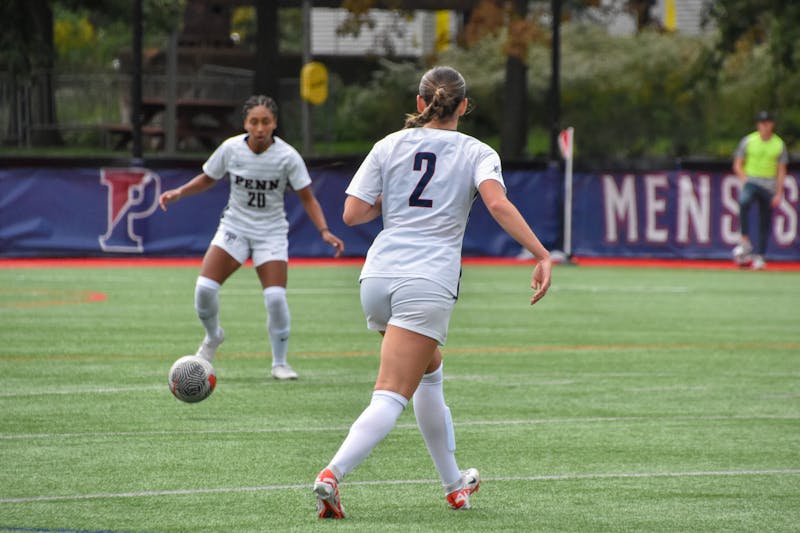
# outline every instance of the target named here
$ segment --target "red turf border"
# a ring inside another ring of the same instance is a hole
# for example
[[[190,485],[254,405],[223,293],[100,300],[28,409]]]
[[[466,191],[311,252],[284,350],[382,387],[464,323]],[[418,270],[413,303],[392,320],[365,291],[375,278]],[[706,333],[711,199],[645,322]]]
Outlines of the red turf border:
[[[0,268],[125,268],[148,267],[188,267],[199,268],[202,259],[198,257],[168,258],[121,257],[107,258],[0,258]],[[741,269],[731,261],[719,260],[655,259],[645,258],[618,258],[574,257],[572,263],[579,266],[596,267],[678,268],[725,270]],[[290,258],[289,266],[308,267],[360,266],[364,262],[364,258]],[[480,257],[482,258],[464,258],[463,263],[467,265],[485,265],[489,266],[534,264],[532,260],[523,260],[511,258]],[[766,271],[800,271],[800,261],[769,261]]]

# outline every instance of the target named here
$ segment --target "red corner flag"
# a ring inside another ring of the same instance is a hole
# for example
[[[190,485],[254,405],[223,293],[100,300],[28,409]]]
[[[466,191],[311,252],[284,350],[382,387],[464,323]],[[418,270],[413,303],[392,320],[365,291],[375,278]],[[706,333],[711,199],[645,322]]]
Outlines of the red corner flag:
[[[562,156],[566,160],[571,159],[573,150],[573,136],[574,130],[571,126],[566,129],[561,131],[558,136],[558,143]]]

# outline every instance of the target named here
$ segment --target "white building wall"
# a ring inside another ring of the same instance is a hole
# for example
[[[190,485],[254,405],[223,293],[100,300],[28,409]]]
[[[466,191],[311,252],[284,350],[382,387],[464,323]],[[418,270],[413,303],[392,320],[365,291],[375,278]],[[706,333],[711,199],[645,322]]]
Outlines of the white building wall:
[[[675,25],[674,30],[680,33],[690,35],[699,35],[708,31],[710,27],[703,28],[702,24],[703,16],[706,11],[706,6],[715,0],[657,0],[655,7],[655,15],[662,23],[666,27],[668,27],[668,14],[670,9],[674,9],[674,19]]]
[[[391,55],[419,57],[433,52],[435,40],[435,16],[433,12],[415,11],[410,19],[401,14],[386,10],[371,10],[369,16],[375,22],[374,27],[362,26],[359,36],[337,34],[337,30],[347,17],[347,10],[332,8],[314,8],[311,13],[312,39],[312,55],[341,55],[345,56],[376,55],[380,56]]]
[[[702,19],[708,4],[718,0],[657,0],[651,8],[650,14],[653,19],[659,22],[662,27],[687,35],[699,35],[709,31],[710,27],[702,28]],[[601,0],[597,8],[587,8],[588,19],[605,25],[608,30],[609,34],[618,36],[633,35],[637,32],[636,21],[633,13],[629,12],[627,0]],[[674,26],[670,27],[671,22]]]

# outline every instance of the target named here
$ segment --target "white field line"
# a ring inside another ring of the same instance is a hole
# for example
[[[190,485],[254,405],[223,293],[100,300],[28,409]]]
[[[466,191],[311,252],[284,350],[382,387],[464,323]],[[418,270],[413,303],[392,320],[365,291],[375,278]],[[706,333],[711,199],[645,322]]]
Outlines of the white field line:
[[[483,478],[483,482],[504,482],[525,481],[529,482],[583,480],[654,478],[717,477],[740,476],[780,476],[800,474],[800,469],[777,469],[773,470],[738,470],[716,471],[658,472],[604,473],[494,477]],[[27,503],[122,498],[154,497],[159,496],[212,494],[250,492],[262,492],[286,490],[302,490],[310,492],[311,483],[287,484],[239,487],[185,489],[107,493],[0,498],[0,503]],[[383,480],[351,482],[347,485],[360,486],[389,485],[426,484],[438,483],[433,479],[417,479],[415,480]]]
[[[552,285],[551,290],[557,291],[603,293],[608,292],[641,294],[664,293],[668,294],[677,293],[687,293],[696,289],[685,286],[659,286],[653,285],[641,286],[619,285],[582,285],[573,284],[569,285]],[[343,285],[315,288],[293,287],[287,287],[287,295],[351,294],[357,296],[359,292],[358,285],[349,284]],[[482,294],[518,294],[517,288],[500,286],[489,284],[472,283],[465,290],[465,295]],[[243,296],[252,295],[252,289],[232,287],[223,289],[224,294]]]
[[[167,380],[165,379],[163,385],[129,386],[131,387],[111,387],[83,388],[77,388],[56,390],[24,391],[15,392],[13,391],[0,393],[0,398],[28,397],[35,396],[64,395],[96,394],[134,392],[157,390],[162,390],[167,388]]]
[[[526,379],[511,381],[505,376],[490,376],[479,374],[447,374],[446,379],[450,381],[465,381],[536,386],[561,386],[575,384],[587,379],[608,378],[634,378],[645,377],[664,378],[677,376],[677,373],[616,372],[612,373],[593,372],[573,374],[568,378],[553,377],[547,380],[547,375],[542,375],[540,379]],[[62,389],[51,389],[6,391],[0,392],[0,399],[8,398],[92,394],[106,394],[163,390],[167,386],[165,378],[163,386],[155,384],[121,387],[66,387]],[[697,386],[641,387],[626,389],[635,392],[706,390],[708,386],[701,385]],[[800,377],[800,373],[772,372],[747,373],[761,377],[776,378],[785,378]],[[311,377],[323,377],[323,373],[311,373]],[[796,395],[782,395],[777,397],[795,397]],[[332,375],[331,372],[324,375]]]
[[[598,293],[602,292],[651,294],[654,293],[687,293],[693,290],[689,287],[679,286],[616,286],[612,285],[608,286],[578,285],[556,285],[551,287],[557,291]]]
[[[555,283],[549,289],[555,291],[601,293],[612,292],[616,294],[624,293],[643,294],[664,293],[666,294],[696,292],[696,288],[687,286],[631,285],[609,285],[563,284]],[[463,294],[465,298],[478,294],[518,294],[518,288],[496,283],[471,281],[465,284]]]
[[[100,439],[142,437],[188,435],[290,433],[299,432],[348,432],[350,425],[341,426],[252,428],[140,431],[98,432],[48,433],[14,434],[0,434],[0,440],[21,440],[82,438],[89,439]],[[512,426],[558,424],[582,424],[627,423],[683,421],[752,421],[759,420],[770,421],[777,420],[800,421],[800,415],[728,415],[682,416],[632,417],[590,417],[507,420],[481,420],[461,422],[454,422],[455,427]],[[413,423],[396,424],[395,429],[417,429],[417,425]]]

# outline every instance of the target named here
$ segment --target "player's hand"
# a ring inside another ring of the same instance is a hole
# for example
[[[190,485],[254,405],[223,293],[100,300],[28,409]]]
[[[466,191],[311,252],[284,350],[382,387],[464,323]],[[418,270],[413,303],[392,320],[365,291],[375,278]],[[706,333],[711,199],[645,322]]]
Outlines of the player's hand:
[[[159,200],[159,204],[162,210],[165,211],[167,210],[167,205],[176,201],[180,198],[180,193],[176,189],[172,189],[164,192],[160,195]]]
[[[343,241],[328,230],[326,228],[321,234],[323,240],[328,243],[336,249],[334,257],[336,258],[340,257],[343,252],[345,248]]]
[[[551,284],[551,273],[552,265],[550,257],[539,261],[533,271],[531,287],[535,291],[531,299],[531,305],[533,305],[545,296]]]

